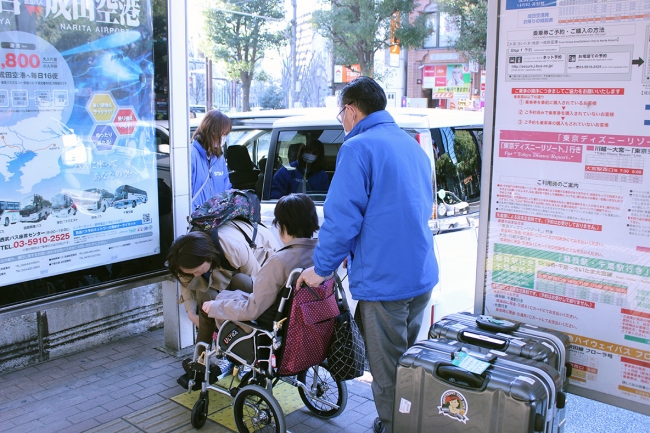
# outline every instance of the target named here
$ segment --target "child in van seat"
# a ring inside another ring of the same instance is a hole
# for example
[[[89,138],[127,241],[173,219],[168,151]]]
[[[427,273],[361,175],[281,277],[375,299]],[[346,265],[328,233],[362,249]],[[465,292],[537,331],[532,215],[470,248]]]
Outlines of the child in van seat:
[[[226,320],[248,321],[256,320],[259,325],[271,329],[278,305],[278,294],[284,285],[291,271],[296,268],[306,268],[313,265],[312,256],[318,239],[312,239],[313,233],[319,229],[317,212],[312,199],[305,194],[290,194],[279,199],[275,208],[273,224],[278,230],[280,238],[284,246],[269,258],[253,279],[244,275],[238,280],[247,279],[251,282],[237,281],[244,290],[236,290],[235,284],[231,285],[230,290],[221,291],[214,300],[204,302],[202,309],[210,317],[216,319],[219,326]],[[252,292],[246,292],[248,284],[252,284]]]

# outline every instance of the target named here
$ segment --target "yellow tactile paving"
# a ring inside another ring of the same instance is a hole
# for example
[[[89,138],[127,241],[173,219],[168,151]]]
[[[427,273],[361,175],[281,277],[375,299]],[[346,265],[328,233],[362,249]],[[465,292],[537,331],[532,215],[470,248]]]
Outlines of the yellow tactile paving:
[[[233,416],[232,407],[233,398],[215,391],[209,390],[208,419],[237,432]],[[297,388],[280,380],[273,388],[273,395],[281,406],[285,416],[304,406],[303,402],[300,398]],[[195,391],[190,394],[186,392],[171,398],[175,402],[191,410],[199,397],[200,391]],[[228,386],[231,382],[232,376],[228,376],[217,383],[217,385]]]

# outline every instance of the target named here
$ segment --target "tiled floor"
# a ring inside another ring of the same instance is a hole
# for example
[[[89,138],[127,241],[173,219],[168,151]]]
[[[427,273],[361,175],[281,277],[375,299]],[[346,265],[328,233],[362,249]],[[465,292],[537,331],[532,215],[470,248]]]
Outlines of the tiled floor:
[[[190,423],[190,411],[170,398],[183,392],[175,380],[182,372],[180,360],[160,350],[163,340],[163,330],[157,330],[26,368],[0,374],[0,432],[8,433],[29,432],[135,432],[159,433],[195,431]],[[366,375],[359,379],[347,382],[349,397],[347,408],[339,417],[329,420],[322,420],[311,415],[307,409],[300,409],[287,416],[287,429],[293,433],[321,432],[372,433],[372,424],[376,414],[370,386],[371,375]],[[565,433],[609,433],[650,432],[650,417],[638,414],[571,395],[568,401]],[[208,420],[201,432],[227,432],[230,431]]]
[[[180,360],[159,350],[163,340],[163,330],[158,330],[15,371],[0,374],[0,431],[5,433],[24,432],[150,432],[154,433],[195,431],[190,423],[190,411],[169,399],[184,391],[175,381],[182,371]],[[348,382],[349,400],[345,411],[337,418],[325,421],[311,416],[309,411],[303,408],[287,416],[287,427],[293,433],[320,431],[329,432],[371,433],[373,421],[376,415],[368,378]],[[201,432],[225,432],[230,431],[208,420]]]

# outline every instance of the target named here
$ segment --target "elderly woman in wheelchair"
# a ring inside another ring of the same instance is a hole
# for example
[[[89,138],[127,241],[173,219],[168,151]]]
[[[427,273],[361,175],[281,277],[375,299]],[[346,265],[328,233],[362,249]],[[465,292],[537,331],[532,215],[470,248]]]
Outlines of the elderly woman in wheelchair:
[[[342,289],[331,279],[316,287],[293,287],[302,269],[313,265],[312,257],[317,241],[311,237],[319,227],[316,210],[312,200],[306,194],[291,194],[280,199],[275,207],[273,224],[277,227],[284,246],[268,259],[252,282],[243,281],[231,283],[231,290],[221,292],[214,301],[204,303],[203,310],[217,321],[219,329],[211,345],[200,342],[195,347],[191,369],[204,376],[199,398],[192,411],[191,422],[196,429],[202,427],[207,419],[210,389],[234,397],[233,407],[235,423],[239,432],[267,431],[284,432],[286,428],[284,415],[271,390],[280,380],[298,387],[300,398],[310,411],[320,418],[332,418],[342,413],[347,403],[347,384],[332,378],[325,358],[334,327],[334,319],[339,313],[337,300]],[[248,370],[238,382],[235,374],[212,385],[209,380],[212,358],[224,358],[233,362],[236,367]],[[189,380],[188,393],[194,385],[194,380]],[[252,293],[248,287],[252,283]]]

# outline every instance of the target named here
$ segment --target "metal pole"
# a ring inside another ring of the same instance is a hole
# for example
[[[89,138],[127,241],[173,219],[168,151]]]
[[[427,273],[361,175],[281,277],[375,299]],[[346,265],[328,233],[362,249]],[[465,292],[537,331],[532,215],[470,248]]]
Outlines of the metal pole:
[[[206,78],[206,112],[213,108],[213,91],[212,68],[212,63],[211,59],[206,59],[207,61],[205,62],[206,68],[205,74]]]
[[[296,70],[296,65],[297,23],[297,0],[291,0],[292,8],[291,33],[290,48],[290,81],[289,104],[289,108],[293,108],[295,101]]]
[[[169,101],[168,105],[170,128],[170,145],[171,177],[174,199],[174,236],[186,234],[187,228],[186,218],[189,214],[191,204],[190,189],[190,150],[188,141],[189,121],[188,65],[187,28],[187,11],[185,2],[167,0],[168,19],[169,91]],[[165,348],[175,353],[193,344],[193,325],[184,311],[184,307],[177,302],[180,296],[180,285],[170,280],[165,280],[162,289]]]

